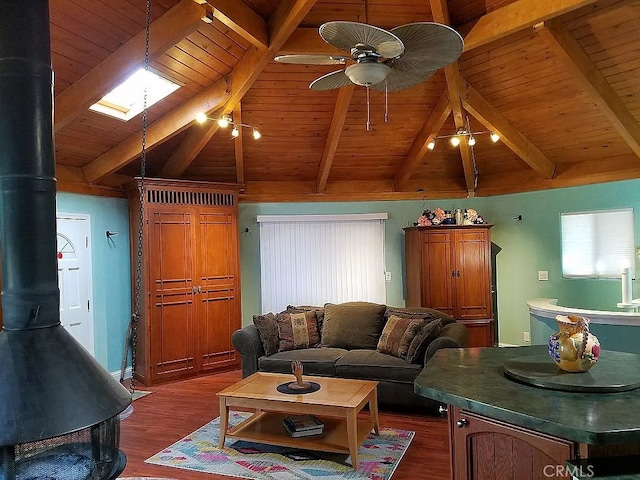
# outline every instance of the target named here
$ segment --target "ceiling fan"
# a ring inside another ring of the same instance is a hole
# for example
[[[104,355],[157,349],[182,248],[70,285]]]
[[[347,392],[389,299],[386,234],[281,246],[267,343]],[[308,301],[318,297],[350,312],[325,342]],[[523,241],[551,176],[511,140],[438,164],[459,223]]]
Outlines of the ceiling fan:
[[[313,81],[310,85],[311,90],[328,90],[354,84],[385,92],[406,89],[428,79],[436,70],[456,61],[463,51],[463,40],[459,33],[447,25],[431,22],[411,23],[394,28],[388,31],[370,24],[346,21],[333,21],[320,25],[319,30],[320,38],[339,49],[349,51],[350,56],[308,55],[284,55],[275,57],[275,61],[283,63],[324,65],[351,63],[345,68],[325,75]]]

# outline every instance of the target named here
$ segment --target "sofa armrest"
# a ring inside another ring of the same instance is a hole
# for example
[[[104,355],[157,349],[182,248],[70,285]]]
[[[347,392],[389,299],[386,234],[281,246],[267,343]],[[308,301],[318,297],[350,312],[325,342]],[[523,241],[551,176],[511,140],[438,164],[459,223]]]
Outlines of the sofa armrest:
[[[258,371],[258,359],[264,355],[264,350],[257,327],[253,324],[249,324],[241,329],[235,331],[232,335],[232,344],[239,353],[241,358],[242,376],[244,378]]]
[[[445,325],[442,329],[439,334],[428,346],[425,352],[423,363],[423,365],[426,365],[429,359],[434,355],[436,351],[442,348],[461,348],[466,346],[468,338],[468,330],[463,324],[456,322]]]

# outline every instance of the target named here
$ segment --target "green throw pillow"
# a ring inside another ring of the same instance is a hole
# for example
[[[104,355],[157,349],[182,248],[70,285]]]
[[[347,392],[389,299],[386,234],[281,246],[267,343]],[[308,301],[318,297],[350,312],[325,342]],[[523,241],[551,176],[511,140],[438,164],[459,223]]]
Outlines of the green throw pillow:
[[[321,336],[322,346],[347,349],[370,349],[375,350],[384,325],[384,314],[387,306],[365,302],[351,302],[340,304],[326,304],[324,310],[324,317]]]

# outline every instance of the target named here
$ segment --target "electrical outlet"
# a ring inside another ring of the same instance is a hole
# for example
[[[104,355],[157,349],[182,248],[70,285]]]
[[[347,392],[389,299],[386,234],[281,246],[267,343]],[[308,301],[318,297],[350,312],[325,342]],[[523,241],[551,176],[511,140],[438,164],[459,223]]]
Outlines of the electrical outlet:
[[[385,274],[385,281],[387,282],[391,282],[392,280],[392,273],[390,271],[386,271]]]
[[[524,331],[523,334],[523,340],[526,342],[530,342],[530,332],[528,331]]]
[[[538,271],[538,280],[541,281],[548,281],[549,279],[548,275],[548,271]]]

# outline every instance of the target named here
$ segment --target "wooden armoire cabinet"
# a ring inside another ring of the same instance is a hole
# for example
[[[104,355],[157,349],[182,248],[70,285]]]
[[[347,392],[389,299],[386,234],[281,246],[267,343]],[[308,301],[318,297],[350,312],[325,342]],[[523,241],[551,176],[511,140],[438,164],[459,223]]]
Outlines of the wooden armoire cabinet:
[[[140,317],[137,330],[137,338],[135,378],[147,385],[185,378],[237,366],[240,361],[231,343],[231,334],[241,326],[241,315],[237,215],[238,185],[150,179],[144,179],[144,189],[142,243],[142,283],[140,291]],[[135,303],[135,291],[138,251],[140,207],[140,182],[138,179],[129,190],[132,272],[132,284]]]
[[[407,297],[407,306],[423,306],[439,310],[450,315],[467,326],[469,333],[468,346],[494,346],[494,329],[492,291],[490,225],[440,225],[427,227],[405,227],[405,250]]]

